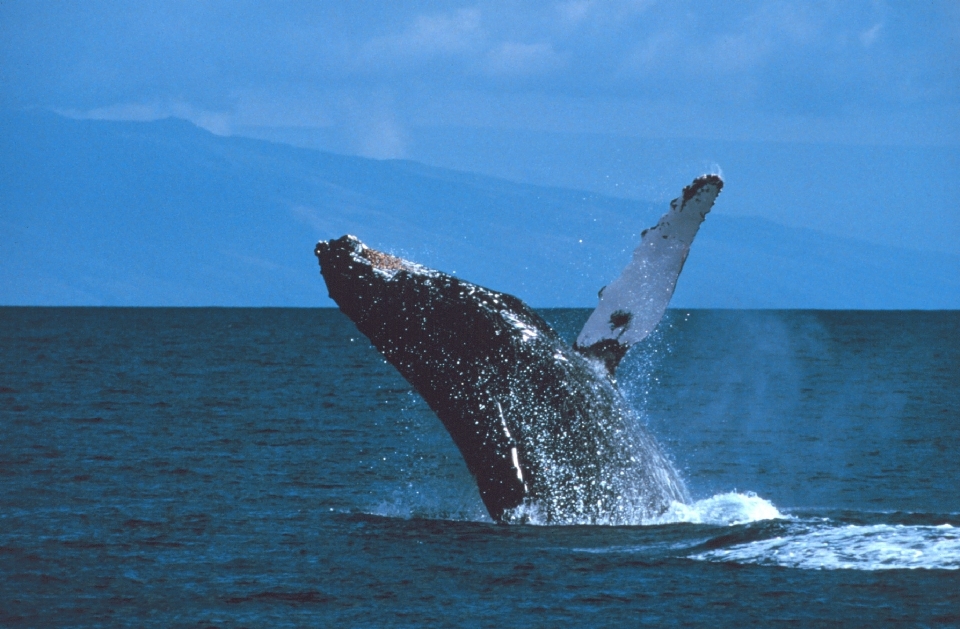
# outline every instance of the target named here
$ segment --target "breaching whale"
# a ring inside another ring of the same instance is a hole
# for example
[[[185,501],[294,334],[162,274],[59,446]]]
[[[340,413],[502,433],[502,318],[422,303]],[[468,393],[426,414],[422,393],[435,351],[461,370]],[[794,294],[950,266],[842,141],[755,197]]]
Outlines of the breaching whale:
[[[694,180],[654,227],[644,231],[632,259],[619,278],[600,291],[599,302],[572,348],[534,311],[517,298],[367,247],[353,235],[318,243],[315,250],[331,298],[426,401],[451,435],[478,487],[481,498],[492,519],[500,523],[534,518],[549,523],[626,523],[659,515],[674,501],[686,502],[686,492],[679,476],[616,387],[614,372],[629,347],[649,334],[663,316],[697,230],[723,186],[721,178],[711,174]]]

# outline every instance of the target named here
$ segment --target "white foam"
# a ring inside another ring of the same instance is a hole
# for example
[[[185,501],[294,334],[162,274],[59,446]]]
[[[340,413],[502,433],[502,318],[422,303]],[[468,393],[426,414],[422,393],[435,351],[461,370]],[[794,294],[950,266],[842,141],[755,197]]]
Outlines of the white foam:
[[[674,501],[665,513],[655,517],[649,517],[644,508],[639,506],[633,511],[629,505],[619,505],[615,511],[600,517],[593,515],[586,517],[569,516],[562,521],[549,521],[544,512],[535,501],[527,501],[505,513],[505,521],[539,526],[552,525],[581,525],[644,526],[684,523],[706,524],[722,526],[730,526],[765,520],[787,518],[773,504],[751,492],[744,493],[728,492],[689,504]]]
[[[714,550],[692,557],[697,560],[780,566],[805,569],[845,569],[868,570],[905,569],[960,569],[960,530],[948,525],[932,526],[880,525],[819,527],[813,530],[805,529],[796,534],[743,544],[724,549]]]
[[[739,525],[762,520],[781,519],[785,517],[772,503],[751,492],[744,493],[728,492],[689,504],[674,502],[665,513],[646,524],[690,523],[720,525]]]

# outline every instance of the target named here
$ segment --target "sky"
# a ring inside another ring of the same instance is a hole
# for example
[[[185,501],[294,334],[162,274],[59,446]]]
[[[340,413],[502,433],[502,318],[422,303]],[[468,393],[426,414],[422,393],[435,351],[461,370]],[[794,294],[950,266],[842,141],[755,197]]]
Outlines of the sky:
[[[166,2],[56,2],[29,0],[0,2],[0,103],[11,108],[41,107],[95,117],[141,119],[178,115],[222,134],[247,126],[298,126],[342,129],[356,153],[376,157],[404,157],[407,130],[424,124],[674,137],[925,145],[960,144],[960,4],[954,1],[744,2],[740,3],[570,0],[561,2]]]
[[[0,5],[0,108],[47,109],[79,118],[149,120],[171,116],[185,118],[214,133],[278,139],[372,158],[406,158],[544,184],[572,184],[608,194],[611,165],[601,158],[618,151],[630,165],[631,151],[650,150],[643,140],[687,140],[749,144],[754,163],[773,159],[757,147],[786,143],[848,147],[893,147],[911,155],[934,149],[942,169],[905,157],[910,169],[932,173],[927,179],[913,171],[902,185],[883,168],[886,183],[913,198],[939,185],[942,172],[954,172],[960,141],[960,4],[954,0],[894,2],[876,0],[719,2],[633,0],[537,2],[401,2],[65,2],[4,0]],[[881,210],[876,228],[864,236],[882,244],[897,244],[898,233],[910,233],[909,246],[956,253],[960,247],[960,203],[920,211],[902,204]],[[768,213],[775,221],[842,232],[856,230],[864,207],[820,207]],[[656,198],[673,198],[680,178],[670,179]],[[639,190],[640,182],[623,180],[622,190]],[[850,166],[851,157],[837,153],[838,163]],[[703,167],[722,172],[720,159]],[[900,157],[887,151],[885,159],[896,164]]]

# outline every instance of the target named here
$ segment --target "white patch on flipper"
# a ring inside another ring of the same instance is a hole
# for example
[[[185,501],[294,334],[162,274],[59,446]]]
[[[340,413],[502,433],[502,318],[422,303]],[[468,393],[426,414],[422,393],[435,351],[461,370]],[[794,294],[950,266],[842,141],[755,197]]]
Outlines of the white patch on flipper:
[[[644,231],[631,261],[618,278],[601,291],[598,306],[591,315],[577,339],[577,347],[585,348],[604,340],[614,340],[628,347],[638,342],[651,333],[663,316],[675,289],[676,283],[700,225],[711,208],[722,186],[717,178],[702,184],[702,179],[695,180],[691,186],[701,185],[692,196],[683,202],[683,196],[671,202],[671,208],[654,227]]]

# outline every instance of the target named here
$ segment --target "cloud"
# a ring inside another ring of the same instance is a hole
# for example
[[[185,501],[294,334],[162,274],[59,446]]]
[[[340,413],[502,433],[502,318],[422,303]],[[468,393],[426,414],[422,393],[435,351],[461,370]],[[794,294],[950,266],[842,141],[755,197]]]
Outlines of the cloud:
[[[900,114],[960,107],[957,52],[960,12],[950,0],[912,4],[908,7],[869,0],[842,2],[783,0],[717,4],[699,0],[563,0],[558,2],[433,0],[423,3],[328,3],[294,2],[270,5],[240,1],[228,4],[144,0],[140,2],[68,3],[53,11],[45,3],[0,3],[0,107],[47,107],[79,115],[122,118],[178,115],[219,133],[259,125],[337,128],[350,137],[353,149],[379,156],[402,156],[407,152],[407,130],[430,115],[434,124],[462,124],[466,117],[458,106],[440,107],[469,92],[477,102],[503,103],[487,108],[471,107],[471,124],[499,126],[503,120],[537,119],[538,112],[564,101],[569,110],[590,111],[620,103],[623,112],[656,102],[658,111],[686,111],[692,101],[705,111],[722,110],[750,121],[785,115],[823,117],[889,114],[890,124]],[[567,116],[570,131],[578,130],[578,116]],[[530,110],[505,111],[506,104]]]
[[[485,38],[481,25],[481,12],[477,9],[458,9],[451,13],[432,14],[416,16],[408,26],[398,33],[390,35],[375,37],[362,46],[361,58],[371,63],[386,63],[392,66],[398,61],[413,61],[461,54],[466,53],[477,46]]]
[[[860,33],[859,40],[864,47],[869,48],[876,41],[880,34],[883,27],[883,23],[877,23],[868,29]]]
[[[197,126],[218,135],[230,135],[232,131],[232,115],[228,112],[204,111],[184,102],[171,102],[167,103],[122,103],[84,110],[72,108],[55,109],[56,112],[69,117],[80,119],[137,121],[150,121],[173,117],[188,120]]]
[[[307,86],[288,89],[283,91],[260,88],[238,90],[234,92],[234,103],[230,111],[231,124],[235,126],[246,126],[262,124],[263,120],[269,120],[272,126],[314,128],[327,127],[337,124],[335,94],[316,87]]]
[[[537,74],[560,68],[564,65],[564,60],[561,55],[557,54],[549,43],[536,43],[530,44],[514,42],[504,42],[491,49],[487,54],[486,68],[492,75],[522,75]]]
[[[588,16],[595,3],[590,0],[570,0],[572,1],[562,2],[557,5],[557,10],[563,22],[567,24],[576,25],[582,23]]]
[[[606,29],[615,28],[641,16],[659,3],[659,0],[568,0],[555,5],[555,10],[563,26],[577,26],[590,29]]]

